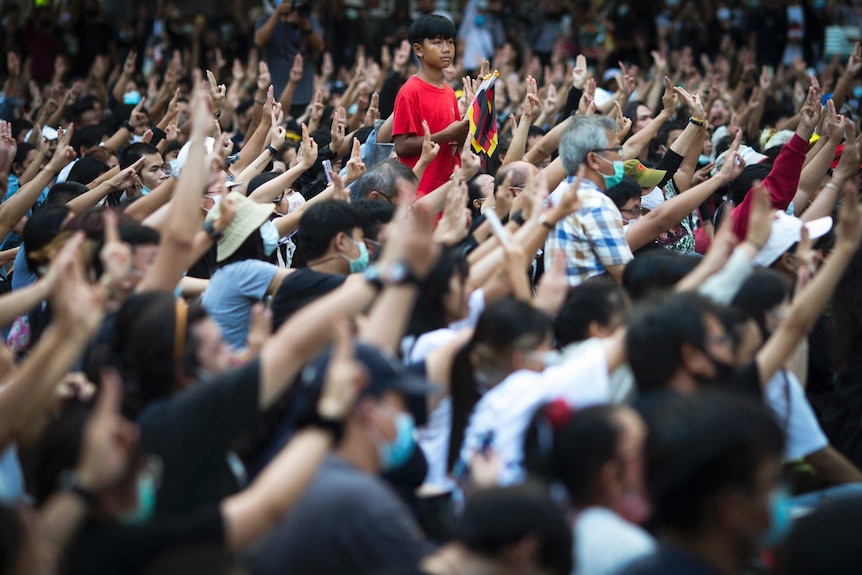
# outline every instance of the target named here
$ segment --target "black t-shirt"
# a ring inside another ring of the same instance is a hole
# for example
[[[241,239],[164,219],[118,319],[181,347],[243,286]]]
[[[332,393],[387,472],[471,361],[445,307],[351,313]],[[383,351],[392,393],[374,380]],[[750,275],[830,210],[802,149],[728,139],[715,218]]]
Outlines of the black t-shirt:
[[[315,271],[309,268],[299,268],[285,278],[272,300],[273,329],[277,329],[295,313],[301,308],[322,296],[339,287],[343,284],[347,276],[324,273]]]
[[[140,572],[149,562],[167,551],[191,545],[210,544],[220,547],[224,546],[225,531],[222,517],[218,505],[211,505],[193,513],[154,520],[144,525],[128,525],[114,522],[88,521],[73,541],[66,554],[69,575],[114,575],[121,574],[128,575]]]
[[[189,268],[187,275],[190,277],[202,279],[210,279],[217,269],[217,246],[215,243],[202,257]]]
[[[241,432],[255,425],[259,419],[260,364],[257,358],[240,368],[217,375],[210,381],[200,382],[168,399],[156,402],[145,408],[138,420],[141,431],[141,448],[146,453],[159,455],[163,465],[161,482],[158,493],[156,513],[158,517],[192,512],[204,506],[214,504],[226,496],[238,491],[240,486],[228,462],[229,447]]]

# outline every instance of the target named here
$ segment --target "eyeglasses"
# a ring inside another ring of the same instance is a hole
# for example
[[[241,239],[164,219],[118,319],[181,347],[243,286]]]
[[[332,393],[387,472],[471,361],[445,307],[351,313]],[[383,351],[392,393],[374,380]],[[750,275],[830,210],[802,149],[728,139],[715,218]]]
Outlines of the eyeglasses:
[[[596,153],[601,152],[615,152],[620,156],[624,155],[623,154],[623,147],[621,146],[615,146],[617,147],[612,147],[592,150],[592,152]]]
[[[619,208],[620,214],[627,215],[632,217],[636,217],[644,214],[646,210],[642,207],[633,208],[629,209]]]

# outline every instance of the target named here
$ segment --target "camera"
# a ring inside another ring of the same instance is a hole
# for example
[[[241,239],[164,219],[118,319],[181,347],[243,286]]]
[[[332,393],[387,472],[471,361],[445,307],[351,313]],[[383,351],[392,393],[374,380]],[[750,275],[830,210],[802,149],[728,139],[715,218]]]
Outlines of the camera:
[[[311,15],[311,3],[307,0],[291,0],[292,11],[296,13],[299,17],[307,17]]]

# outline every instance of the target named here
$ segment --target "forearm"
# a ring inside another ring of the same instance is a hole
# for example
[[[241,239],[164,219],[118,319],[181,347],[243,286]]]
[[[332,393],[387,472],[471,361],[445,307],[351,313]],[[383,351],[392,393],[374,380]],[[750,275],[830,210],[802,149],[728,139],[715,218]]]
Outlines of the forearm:
[[[264,148],[253,161],[238,174],[235,179],[236,182],[242,182],[246,185],[256,176],[262,173],[264,169],[275,157],[268,149]]]
[[[109,182],[104,182],[69,201],[66,205],[75,215],[83,212],[90,208],[94,207],[111,192],[115,191]]]
[[[125,127],[121,127],[102,146],[115,150],[119,150],[128,145],[131,138],[131,133]]]
[[[253,95],[254,103],[252,110],[252,118],[247,131],[254,133],[263,119],[263,107],[265,104],[267,96],[266,89],[262,90],[258,89]]]
[[[25,185],[33,180],[40,171],[45,159],[45,154],[41,150],[38,151],[36,156],[24,172],[19,178],[19,187]]]
[[[287,111],[291,108],[296,87],[296,84],[292,80],[288,80],[288,81],[279,97],[279,102],[282,104],[283,110]],[[310,129],[309,132],[313,132]]]
[[[248,488],[223,500],[220,506],[225,526],[225,541],[227,549],[232,552],[238,552],[246,548],[276,525],[304,491],[320,467],[333,444],[332,435],[324,429],[309,428],[298,431]]]
[[[125,214],[138,222],[143,222],[160,208],[165,205],[172,199],[177,180],[172,177],[166,180],[156,188],[149,194],[140,198],[128,206],[124,211]]]
[[[836,110],[841,110],[844,103],[850,90],[850,86],[853,80],[853,76],[846,73],[843,73],[836,85],[831,98],[833,100]]]
[[[661,126],[670,118],[671,112],[667,110],[663,110],[641,130],[624,142],[623,146],[624,150],[623,155],[623,159],[630,159],[637,158],[643,150],[656,135]]]
[[[293,184],[307,169],[304,165],[299,164],[289,169],[278,176],[255,189],[248,197],[258,203],[264,203],[273,202],[279,195]],[[242,182],[248,180],[238,180]]]
[[[43,536],[59,549],[64,549],[70,542],[88,515],[89,510],[85,501],[79,496],[70,491],[61,490],[55,493],[39,510],[43,532]]]
[[[562,137],[570,128],[573,119],[569,118],[554,127],[540,139],[538,143],[529,151],[524,156],[523,160],[535,165],[539,164],[551,155],[559,146],[560,141]],[[550,190],[552,189],[551,184],[549,183]]]
[[[279,18],[278,14],[274,12],[259,30],[254,33],[254,44],[259,48],[264,48],[269,43]]]
[[[530,125],[530,117],[522,114],[517,127],[513,133],[512,140],[502,163],[504,165],[511,162],[523,159],[526,153],[526,148]]]
[[[448,191],[453,182],[450,180],[440,186],[431,192],[419,199],[416,203],[428,206],[429,210],[434,214],[438,214],[443,211]]]
[[[498,245],[487,254],[470,267],[468,279],[468,289],[472,290],[482,286],[488,281],[504,262],[505,253],[502,247]],[[522,246],[526,254],[534,254],[543,246],[550,230],[535,219],[530,219],[513,235],[513,242]],[[486,243],[493,240],[489,239]]]
[[[694,135],[693,139],[688,143],[685,148],[679,148],[683,158],[679,168],[673,178],[674,183],[679,193],[686,192],[691,186],[692,179],[697,168],[697,162],[703,146],[703,137],[705,129],[700,127],[689,124],[686,129],[693,129]]]
[[[14,195],[0,206],[0,238],[5,237],[9,232],[33,206],[46,186],[50,184],[58,171],[49,165],[45,169],[41,170],[33,180],[20,188]]]
[[[419,290],[413,285],[406,284],[404,285],[386,287],[376,300],[360,333],[360,337],[363,341],[394,354],[398,353],[400,343],[406,330]]]
[[[808,200],[803,204],[799,204],[793,203],[796,207],[796,215],[805,223],[822,217],[826,217],[831,215],[838,199],[841,186],[833,181],[827,184],[822,188],[813,201]]]
[[[819,478],[829,485],[837,485],[851,483],[858,483],[862,482],[862,472],[851,462],[843,455],[836,450],[830,445],[805,457],[805,461],[815,469]]]
[[[229,167],[232,174],[238,175],[256,159],[264,148],[270,127],[271,121],[268,116],[264,116],[261,120],[251,137],[246,143],[238,161]]]
[[[797,193],[794,197],[794,205],[799,205],[806,206],[808,200],[823,179],[830,168],[838,145],[840,142],[840,138],[831,138],[829,142],[824,145],[811,162],[804,166],[800,175]]]
[[[47,298],[50,292],[47,284],[44,280],[40,280],[33,284],[7,293],[0,298],[0,328],[4,329],[10,326],[18,317],[26,314]]]
[[[124,94],[125,86],[129,83],[130,77],[123,71],[120,76],[114,85],[111,94],[116,102],[122,103],[124,100]]]

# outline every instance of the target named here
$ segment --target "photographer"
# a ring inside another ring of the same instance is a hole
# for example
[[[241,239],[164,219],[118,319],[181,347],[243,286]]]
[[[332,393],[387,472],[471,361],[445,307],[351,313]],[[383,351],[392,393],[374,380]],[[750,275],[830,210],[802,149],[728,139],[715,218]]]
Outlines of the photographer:
[[[273,12],[267,17],[263,17],[256,23],[254,41],[255,45],[262,51],[261,58],[268,66],[276,96],[282,93],[288,81],[295,57],[299,54],[303,56],[303,72],[301,80],[297,83],[293,97],[290,115],[296,117],[301,116],[313,96],[314,68],[315,56],[323,51],[324,45],[322,30],[316,18],[312,14],[311,3],[307,0],[264,0],[266,5],[273,8]]]

